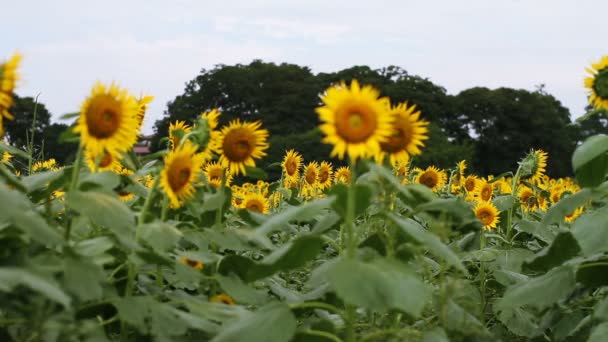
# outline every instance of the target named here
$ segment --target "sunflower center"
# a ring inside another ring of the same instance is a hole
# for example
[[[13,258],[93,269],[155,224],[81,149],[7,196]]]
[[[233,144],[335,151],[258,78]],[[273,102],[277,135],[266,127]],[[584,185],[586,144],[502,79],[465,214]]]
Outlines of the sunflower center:
[[[470,178],[466,180],[465,181],[465,186],[466,190],[470,192],[474,190],[475,188],[475,180]]]
[[[198,264],[199,263],[195,260],[190,259],[186,259],[186,264],[189,266],[196,268],[196,267]]]
[[[430,188],[434,188],[437,185],[438,181],[438,177],[434,174],[426,172],[420,176],[420,183],[425,185]]]
[[[317,178],[317,173],[313,170],[309,170],[306,172],[305,179],[308,184],[313,184],[316,182]]]
[[[490,198],[492,194],[492,189],[489,187],[487,186],[483,188],[481,192],[481,197],[484,201],[488,201]]]
[[[394,125],[394,133],[390,136],[386,142],[382,142],[380,145],[383,151],[390,153],[395,153],[406,149],[407,145],[411,142],[412,138],[412,130],[407,120],[403,118],[399,117]]]
[[[234,162],[242,162],[250,158],[255,145],[256,139],[247,129],[241,128],[237,128],[230,131],[225,135],[223,143],[223,150],[225,157]]]
[[[298,166],[295,160],[291,159],[289,160],[288,160],[285,167],[288,175],[291,176],[295,175],[297,171],[297,166]]]
[[[598,74],[596,76],[594,82],[594,89],[598,96],[604,99],[608,99],[608,68],[607,68],[600,70]]]
[[[327,170],[321,170],[319,173],[318,178],[320,183],[324,183],[328,180],[329,176],[329,171]]]
[[[493,214],[486,210],[481,210],[483,211],[479,212],[478,217],[480,220],[484,225],[488,225],[492,223],[493,218]]]
[[[181,163],[178,161],[175,166],[171,167],[168,173],[169,174],[168,181],[170,186],[173,191],[178,191],[184,187],[189,181],[191,173],[191,167],[185,161],[181,161]]]
[[[254,212],[262,213],[263,211],[263,204],[256,200],[251,200],[246,204],[246,208],[251,211],[256,211]]]
[[[371,135],[372,137],[377,125],[377,120],[373,112],[369,108],[355,106],[354,108],[350,108],[343,111],[338,112],[335,119],[336,130],[337,134],[341,137],[348,143],[359,143],[368,140]]]
[[[100,139],[108,138],[114,135],[119,129],[121,122],[121,117],[120,104],[109,95],[104,95],[93,98],[85,115],[88,131],[91,136]]]
[[[109,166],[112,162],[112,156],[111,154],[106,152],[101,160],[100,159],[99,166],[100,168],[104,168]]]

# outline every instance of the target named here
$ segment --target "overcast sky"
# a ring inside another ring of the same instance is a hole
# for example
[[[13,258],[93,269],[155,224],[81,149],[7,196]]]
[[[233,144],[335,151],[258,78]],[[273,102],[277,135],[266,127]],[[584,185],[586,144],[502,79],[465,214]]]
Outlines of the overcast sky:
[[[143,92],[156,97],[148,112],[143,130],[150,134],[155,120],[161,117],[167,102],[183,92],[185,82],[195,77],[202,68],[211,68],[217,64],[249,63],[253,59],[276,62],[288,62],[311,67],[314,72],[335,71],[355,65],[383,66],[396,65],[445,87],[451,95],[474,86],[522,88],[532,90],[541,83],[577,117],[583,113],[587,98],[582,83],[586,66],[608,53],[608,0],[544,0],[374,1],[288,0],[266,1],[198,1],[114,0],[92,1],[58,0],[0,0],[3,13],[0,17],[0,60],[4,60],[17,50],[25,54],[21,70],[23,79],[17,93],[25,97],[38,94],[56,119],[62,114],[77,111],[96,80],[107,82],[116,81],[137,95]]]

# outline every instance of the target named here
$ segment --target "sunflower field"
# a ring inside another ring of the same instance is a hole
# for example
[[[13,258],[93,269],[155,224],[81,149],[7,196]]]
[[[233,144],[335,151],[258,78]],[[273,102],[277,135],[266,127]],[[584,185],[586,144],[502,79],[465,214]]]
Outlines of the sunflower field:
[[[5,341],[450,341],[605,341],[608,334],[608,181],[608,135],[593,136],[578,147],[572,156],[553,156],[534,148],[521,157],[518,168],[494,176],[469,173],[466,159],[449,169],[416,167],[416,157],[424,153],[429,123],[413,103],[393,103],[372,86],[349,80],[330,86],[321,96],[321,105],[316,109],[324,142],[332,147],[331,154],[349,165],[337,167],[326,161],[303,160],[296,146],[275,163],[282,168],[282,178],[269,182],[255,162],[266,155],[269,135],[262,122],[234,121],[219,127],[220,110],[211,108],[192,122],[172,122],[162,151],[139,158],[133,151],[151,95],[136,97],[116,84],[95,83],[73,119],[73,126],[64,136],[80,143],[74,164],[61,166],[54,160],[35,160],[30,153],[0,143],[0,340]],[[0,64],[0,135],[5,120],[11,120],[12,93],[19,82],[20,54]],[[608,109],[608,56],[593,64],[585,81],[594,114]],[[544,173],[552,158],[572,158],[572,178],[552,179]],[[243,175],[258,181],[241,182]]]

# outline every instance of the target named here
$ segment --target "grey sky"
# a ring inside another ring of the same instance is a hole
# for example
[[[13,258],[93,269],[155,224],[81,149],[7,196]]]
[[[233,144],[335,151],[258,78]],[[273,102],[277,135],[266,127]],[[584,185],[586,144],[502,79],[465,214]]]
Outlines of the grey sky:
[[[184,83],[196,76],[201,68],[210,68],[217,64],[249,63],[253,59],[295,63],[311,67],[314,72],[334,71],[355,65],[383,66],[396,65],[445,87],[452,94],[473,86],[530,88],[541,83],[569,109],[574,117],[582,115],[587,96],[582,85],[584,68],[608,52],[607,1],[564,0],[492,1],[316,1],[149,1],[1,0],[0,7],[4,12],[0,21],[0,59],[4,60],[17,49],[25,55],[22,67],[23,80],[17,93],[24,96],[41,93],[40,99],[56,117],[64,113],[77,111],[96,80],[107,82],[116,81],[137,95],[144,91],[156,97],[147,114],[144,130],[151,133],[154,120],[161,117],[167,102],[183,91]]]

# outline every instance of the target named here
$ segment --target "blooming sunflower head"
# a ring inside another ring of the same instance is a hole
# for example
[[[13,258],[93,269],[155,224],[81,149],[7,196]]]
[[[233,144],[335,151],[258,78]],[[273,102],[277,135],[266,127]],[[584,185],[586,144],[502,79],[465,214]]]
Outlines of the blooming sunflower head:
[[[33,164],[32,168],[32,172],[55,171],[59,170],[59,168],[55,159],[53,158],[43,161],[39,161]]]
[[[424,140],[428,139],[427,133],[428,131],[427,127],[428,123],[420,118],[421,112],[415,109],[415,105],[408,107],[407,103],[402,103],[392,108],[391,114],[394,120],[392,124],[392,133],[387,140],[380,142],[381,151],[376,157],[377,162],[382,162],[385,154],[389,156],[392,164],[399,160],[407,158],[411,155],[417,155],[421,154],[420,148],[424,146]]]
[[[320,189],[324,189],[330,187],[332,183],[333,175],[334,173],[333,168],[331,163],[324,161],[322,161],[318,169],[318,175],[317,177],[318,185]]]
[[[475,189],[475,194],[480,201],[482,201],[487,202],[491,200],[493,194],[494,188],[494,187],[493,183],[490,183],[484,179],[481,179],[477,184],[476,191]]]
[[[534,191],[530,188],[526,186],[522,186],[518,194],[521,204],[523,210],[526,211],[531,211],[535,209],[538,205],[538,203],[536,195]]]
[[[234,299],[230,296],[226,294],[218,294],[210,299],[210,302],[215,303],[222,303],[228,305],[234,305],[235,303]]]
[[[353,160],[377,155],[380,151],[380,143],[386,142],[393,133],[393,116],[390,109],[390,104],[388,98],[380,98],[379,93],[376,89],[370,86],[361,87],[357,81],[353,79],[349,88],[344,82],[328,88],[322,97],[323,106],[316,109],[321,122],[320,129],[325,135],[323,142],[334,145],[330,156],[337,156],[342,160],[346,154]]]
[[[192,128],[183,121],[177,121],[170,124],[169,129],[169,138],[171,150],[175,150],[179,146],[182,139],[187,133],[191,132]]]
[[[266,155],[265,150],[269,147],[267,140],[269,134],[267,130],[261,128],[261,122],[259,121],[248,123],[242,123],[237,119],[226,126],[213,138],[212,147],[220,156],[220,164],[229,169],[231,174],[246,174],[246,166],[255,167],[255,163],[254,159],[260,159]]]
[[[87,165],[91,172],[113,171],[118,172],[122,167],[116,155],[112,155],[112,154],[105,151],[100,155],[95,155],[94,153],[87,149],[85,153]]]
[[[478,177],[474,175],[469,175],[464,179],[464,183],[463,185],[466,190],[471,193],[477,188],[477,184],[479,181]]]
[[[603,56],[599,62],[593,63],[591,68],[586,69],[590,74],[590,76],[585,78],[584,82],[585,86],[588,90],[589,98],[589,102],[594,108],[608,110],[608,56]]]
[[[17,70],[22,59],[22,55],[16,52],[7,62],[0,64],[0,137],[4,135],[3,122],[4,118],[11,120],[14,118],[8,111],[13,105],[13,94],[16,84],[19,79],[19,74]]]
[[[201,170],[205,159],[203,155],[197,152],[197,146],[188,141],[167,154],[164,160],[164,167],[161,173],[160,185],[169,198],[171,208],[178,208],[182,206],[186,200],[192,197],[195,191],[194,183],[198,181]]]
[[[96,155],[101,155],[106,151],[111,154],[118,155],[129,150],[136,143],[138,131],[138,122],[137,115],[138,107],[137,100],[125,90],[121,89],[117,84],[111,84],[108,88],[98,81],[93,88],[90,95],[83,103],[78,121],[74,131],[81,134],[81,144]]]
[[[416,183],[422,184],[430,188],[435,191],[437,191],[442,188],[446,184],[447,176],[446,172],[437,168],[433,166],[429,166],[428,168],[419,172],[416,178]]]
[[[315,161],[312,161],[307,164],[304,168],[304,173],[303,178],[305,185],[312,186],[316,186],[318,181],[319,168],[319,164]]]
[[[205,166],[203,170],[209,185],[219,189],[222,183],[222,177],[226,177],[225,185],[229,187],[232,180],[232,175],[223,167],[219,163],[215,162],[208,162]]]
[[[2,152],[0,160],[0,163],[9,163],[13,156],[10,153],[6,152]]]
[[[299,173],[302,162],[302,156],[297,152],[292,149],[287,151],[281,164],[285,177],[291,179],[295,179],[299,178]]]
[[[252,211],[263,214],[268,214],[270,205],[268,199],[261,194],[255,192],[251,192],[244,195],[243,202],[241,206],[246,209]]]
[[[474,209],[475,214],[477,218],[482,222],[484,230],[491,230],[495,228],[499,222],[499,212],[497,208],[490,202],[479,202]]]

